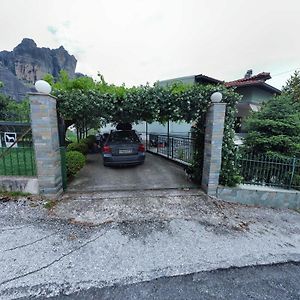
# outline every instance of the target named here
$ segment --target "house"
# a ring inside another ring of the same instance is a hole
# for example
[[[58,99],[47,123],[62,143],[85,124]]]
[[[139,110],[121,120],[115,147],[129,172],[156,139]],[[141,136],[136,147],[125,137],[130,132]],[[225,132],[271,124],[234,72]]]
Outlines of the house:
[[[237,140],[239,140],[239,136],[243,136],[245,134],[244,123],[245,118],[253,111],[258,111],[262,103],[268,100],[274,96],[280,94],[280,90],[266,83],[267,80],[271,79],[270,73],[263,72],[256,75],[252,75],[252,70],[248,70],[243,78],[227,82],[201,74],[182,77],[159,81],[158,84],[161,86],[166,86],[175,82],[181,82],[187,84],[209,84],[214,85],[223,84],[228,88],[233,87],[237,93],[243,96],[240,102],[237,106],[237,120],[236,124]],[[179,136],[190,137],[190,133],[192,124],[184,122],[171,122],[171,121],[166,124],[162,124],[158,122],[154,122],[148,125],[148,132],[160,134],[168,134],[175,136]],[[141,133],[145,133],[146,127],[145,121],[135,125],[133,128]],[[103,129],[107,131],[107,128]]]
[[[225,82],[225,86],[229,88],[234,87],[236,92],[240,94],[242,97],[241,101],[237,105],[237,118],[236,133],[245,133],[244,122],[245,118],[253,111],[258,111],[263,103],[271,98],[276,95],[278,95],[282,92],[280,90],[266,83],[267,80],[271,79],[270,73],[263,72],[256,75],[252,75],[252,70],[248,70],[243,78],[239,79],[233,81]]]
[[[202,74],[198,74],[200,75],[196,75],[181,77],[170,79],[159,81],[158,82],[159,85],[162,86],[166,86],[175,82],[180,82],[186,84],[213,84],[211,85],[218,84],[222,84],[225,82]]]
[[[178,81],[183,83],[190,84],[213,84],[211,85],[223,84],[229,88],[235,88],[235,91],[242,96],[241,100],[237,105],[237,111],[236,133],[245,133],[245,129],[244,124],[245,118],[253,111],[258,111],[263,103],[271,98],[275,95],[279,95],[281,92],[280,90],[266,83],[267,80],[271,79],[270,73],[262,72],[254,76],[252,69],[248,70],[243,78],[227,82],[216,79],[202,74],[175,78],[167,80],[159,81],[159,85],[164,86],[171,84]],[[184,127],[181,126],[183,131],[187,130],[187,124],[184,124]],[[171,124],[173,126],[175,125]]]
[[[154,122],[148,125],[148,131],[153,133],[162,134],[167,134],[169,131],[169,134],[174,136],[191,137],[191,128],[192,124],[187,123],[183,121],[181,122],[173,122],[171,121],[166,124],[162,124],[158,122]],[[157,81],[160,86],[166,86],[176,82],[180,82],[186,84],[212,84],[210,85],[224,84],[224,81],[223,81],[202,74],[194,75],[182,77],[175,78],[161,81]],[[145,127],[144,123],[143,125],[139,124],[134,127],[137,131],[143,131]]]

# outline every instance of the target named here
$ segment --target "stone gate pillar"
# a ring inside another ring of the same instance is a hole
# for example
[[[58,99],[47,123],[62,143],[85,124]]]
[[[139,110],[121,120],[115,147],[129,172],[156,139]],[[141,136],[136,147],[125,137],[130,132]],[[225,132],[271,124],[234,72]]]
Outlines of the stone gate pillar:
[[[37,172],[40,194],[46,195],[54,198],[60,195],[63,192],[62,185],[61,160],[59,144],[59,138],[57,118],[56,102],[57,102],[56,98],[48,94],[36,93],[30,93],[31,121],[32,131],[35,153],[37,168]]]
[[[212,196],[216,196],[216,193],[219,182],[219,177],[221,169],[222,155],[222,147],[224,131],[224,123],[225,119],[226,103],[212,103],[207,113],[206,120],[204,152],[203,170],[202,177],[202,187],[207,194]]]

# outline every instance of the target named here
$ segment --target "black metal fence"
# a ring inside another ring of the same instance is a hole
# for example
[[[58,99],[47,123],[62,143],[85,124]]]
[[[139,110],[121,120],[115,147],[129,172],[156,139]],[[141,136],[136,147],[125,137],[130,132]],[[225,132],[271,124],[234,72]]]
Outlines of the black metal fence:
[[[19,121],[0,121],[0,175],[4,175],[25,176],[36,176],[36,168],[35,157],[32,139],[31,124],[29,123],[23,123]]]
[[[184,164],[189,165],[193,162],[194,144],[194,139],[186,137],[158,134],[150,133],[147,138],[147,151],[155,153]]]
[[[281,157],[276,158],[265,155],[256,155],[252,153],[245,154],[245,152],[238,161],[240,168],[240,173],[243,178],[243,183],[248,184],[279,187],[287,189],[300,189],[300,159],[292,158],[279,158]]]

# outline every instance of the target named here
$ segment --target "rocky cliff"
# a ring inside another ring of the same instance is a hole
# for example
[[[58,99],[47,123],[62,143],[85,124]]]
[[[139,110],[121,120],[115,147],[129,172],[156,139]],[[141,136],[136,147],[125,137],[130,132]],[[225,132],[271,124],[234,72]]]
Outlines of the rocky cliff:
[[[24,84],[10,71],[0,63],[0,81],[4,83],[4,87],[0,88],[0,93],[2,93],[8,95],[12,98],[18,101],[21,101],[26,95],[30,90],[30,87]]]
[[[60,70],[66,70],[71,78],[75,76],[75,70],[77,61],[75,57],[67,52],[62,46],[57,49],[41,48],[37,47],[36,43],[31,39],[26,38],[16,47],[11,51],[0,51],[0,79],[4,84],[4,88],[0,91],[12,97],[17,100],[21,100],[37,80],[42,79],[46,73],[52,74],[54,77],[58,77]]]

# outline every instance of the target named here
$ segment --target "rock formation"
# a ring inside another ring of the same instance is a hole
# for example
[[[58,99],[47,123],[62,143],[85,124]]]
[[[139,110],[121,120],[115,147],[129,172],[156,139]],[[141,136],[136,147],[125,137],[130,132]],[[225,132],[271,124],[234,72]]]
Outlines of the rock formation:
[[[0,79],[4,84],[4,88],[0,91],[6,94],[17,100],[21,100],[37,80],[42,79],[44,75],[48,73],[56,77],[58,76],[61,70],[65,70],[72,79],[75,75],[75,70],[77,61],[75,57],[67,52],[62,46],[57,49],[41,48],[37,47],[36,43],[31,39],[26,38],[16,47],[11,51],[0,51]]]
[[[4,86],[0,89],[0,93],[2,93],[8,95],[12,98],[18,101],[22,100],[30,90],[30,87],[24,84],[10,71],[0,63],[0,81],[3,82]]]

